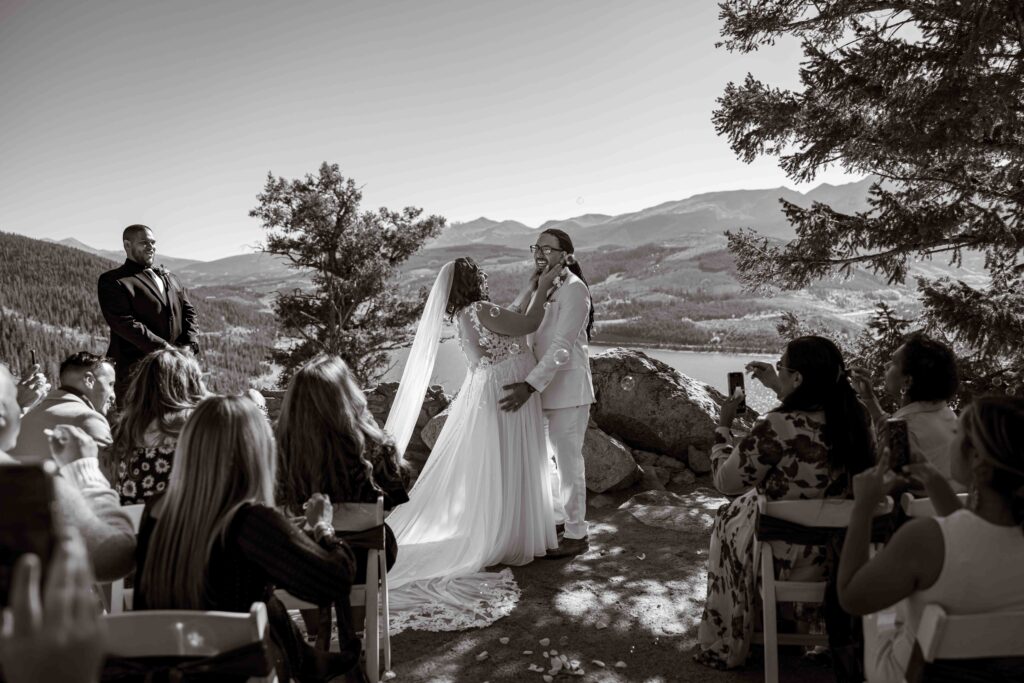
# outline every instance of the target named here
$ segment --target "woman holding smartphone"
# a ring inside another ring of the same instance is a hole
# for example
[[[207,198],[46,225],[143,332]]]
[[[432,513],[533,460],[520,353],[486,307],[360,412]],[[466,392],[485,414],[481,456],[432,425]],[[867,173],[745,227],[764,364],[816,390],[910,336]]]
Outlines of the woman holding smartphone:
[[[782,403],[756,421],[749,435],[736,439],[730,430],[742,395],[728,397],[724,402],[711,456],[715,486],[725,494],[739,496],[719,510],[712,531],[708,569],[708,594],[698,635],[700,650],[694,659],[713,668],[732,668],[745,664],[753,632],[756,594],[755,569],[752,562],[757,495],[762,493],[770,500],[816,499],[849,496],[851,476],[874,464],[868,417],[849,382],[841,353],[833,342],[818,336],[806,336],[791,341],[774,369],[768,363],[752,363],[747,367],[758,380],[775,391]],[[825,575],[824,548],[780,545],[775,555],[782,579],[813,580]]]

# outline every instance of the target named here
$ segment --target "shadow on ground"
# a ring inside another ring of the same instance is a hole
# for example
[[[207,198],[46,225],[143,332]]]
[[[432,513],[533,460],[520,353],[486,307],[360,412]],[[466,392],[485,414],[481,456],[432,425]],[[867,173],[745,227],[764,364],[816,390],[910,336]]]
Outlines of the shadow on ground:
[[[706,586],[707,549],[714,512],[726,500],[702,481],[674,491],[686,499],[685,520],[677,515],[670,528],[645,525],[617,505],[630,498],[626,492],[615,497],[614,504],[600,509],[589,508],[591,551],[574,559],[539,561],[513,570],[523,592],[515,613],[485,629],[448,633],[405,632],[393,638],[393,668],[399,681],[443,683],[498,681],[543,681],[541,673],[529,671],[530,664],[550,668],[541,653],[553,650],[579,661],[585,674],[580,677],[559,674],[555,681],[666,683],[757,681],[764,680],[759,650],[745,669],[721,673],[692,662]],[[781,658],[780,680],[822,683],[833,680],[830,669],[793,657]],[[477,659],[486,650],[486,659]]]

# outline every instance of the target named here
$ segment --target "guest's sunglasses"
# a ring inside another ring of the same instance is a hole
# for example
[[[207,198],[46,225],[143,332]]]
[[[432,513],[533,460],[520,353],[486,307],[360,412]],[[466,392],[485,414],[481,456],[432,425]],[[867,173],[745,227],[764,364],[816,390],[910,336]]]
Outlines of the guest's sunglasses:
[[[565,250],[562,249],[546,246],[531,245],[530,249],[531,253],[535,255],[539,252],[543,253],[545,256],[549,256],[553,250],[554,251],[562,252]]]

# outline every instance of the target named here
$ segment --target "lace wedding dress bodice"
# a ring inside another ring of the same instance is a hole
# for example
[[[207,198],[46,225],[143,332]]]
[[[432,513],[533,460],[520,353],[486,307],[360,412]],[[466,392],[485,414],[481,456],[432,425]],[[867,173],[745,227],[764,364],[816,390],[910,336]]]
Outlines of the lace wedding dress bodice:
[[[481,323],[481,317],[491,315],[502,310],[491,302],[480,301],[466,307],[458,314],[459,328],[459,341],[463,352],[466,356],[472,370],[480,366],[493,365],[530,351],[526,337],[508,336],[493,332]]]

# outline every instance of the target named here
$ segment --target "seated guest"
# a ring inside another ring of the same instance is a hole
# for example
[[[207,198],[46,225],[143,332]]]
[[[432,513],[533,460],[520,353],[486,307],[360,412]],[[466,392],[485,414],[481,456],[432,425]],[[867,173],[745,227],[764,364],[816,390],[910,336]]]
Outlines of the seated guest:
[[[175,449],[181,429],[195,407],[207,394],[200,367],[192,355],[178,349],[166,349],[152,352],[139,361],[129,383],[123,409],[117,422],[113,451],[118,491],[123,505],[140,503],[165,490],[172,469]]]
[[[379,427],[368,409],[366,399],[343,360],[334,356],[318,356],[295,373],[284,396],[276,430],[280,462],[278,502],[294,511],[316,491],[324,493],[335,503],[373,503],[382,495],[387,510],[408,501],[404,472],[391,439]],[[397,555],[397,542],[386,524],[387,566],[391,568]],[[365,577],[365,562],[360,562],[360,577]]]
[[[852,371],[854,386],[864,401],[875,426],[875,433],[882,439],[885,434],[885,420],[891,417],[907,421],[912,461],[928,461],[951,481],[949,447],[955,435],[957,418],[950,406],[959,385],[956,358],[949,347],[921,333],[908,335],[887,364],[884,383],[885,391],[897,402],[898,410],[890,415],[883,411],[873,390],[870,377],[860,369]]]
[[[855,508],[842,551],[839,570],[838,595],[842,607],[852,614],[867,615],[895,606],[887,619],[879,615],[865,620],[865,666],[868,681],[901,681],[910,659],[921,612],[928,603],[939,603],[949,614],[976,614],[1024,610],[1024,584],[1021,580],[1024,551],[1024,400],[1000,397],[984,397],[976,400],[961,414],[957,436],[951,446],[950,462],[953,476],[970,487],[969,508],[963,509],[943,474],[928,462],[910,465],[905,470],[924,485],[939,517],[914,519],[901,527],[881,551],[869,559],[869,548],[872,511],[886,492],[887,462],[854,477]]]
[[[322,680],[352,670],[358,662],[359,644],[351,627],[339,631],[340,652],[317,653],[304,642],[282,603],[273,596],[277,586],[301,599],[319,604],[338,603],[346,606],[356,564],[348,546],[335,538],[331,520],[331,506],[324,496],[312,496],[305,515],[320,545],[309,538],[274,507],[274,483],[278,464],[273,435],[266,419],[249,399],[238,397],[210,397],[199,404],[181,432],[175,465],[165,493],[146,508],[140,532],[134,603],[135,609],[190,609],[247,612],[254,601],[267,602],[277,669],[282,680]]]
[[[748,435],[737,439],[730,430],[740,398],[728,397],[723,404],[711,456],[715,486],[726,495],[743,494],[719,509],[713,526],[708,565],[708,593],[698,634],[700,650],[694,659],[715,669],[741,666],[747,658],[752,637],[757,594],[753,556],[757,496],[762,493],[770,500],[818,499],[849,496],[851,477],[874,463],[868,417],[849,382],[841,353],[834,343],[821,337],[807,336],[791,341],[774,370],[769,364],[756,362],[748,365],[755,378],[776,392],[782,404],[758,419]],[[815,580],[825,573],[825,551],[821,547],[779,545],[775,553],[777,571],[784,580]]]
[[[58,464],[60,475],[55,481],[55,495],[60,522],[63,526],[76,528],[82,536],[93,571],[98,581],[109,582],[127,575],[134,566],[135,536],[131,520],[119,505],[117,495],[99,470],[97,456],[97,447],[94,439],[74,425],[57,425],[54,429],[54,437],[47,446],[47,451]],[[0,364],[0,464],[15,461],[6,453],[18,439],[21,415],[15,382],[6,367]]]
[[[49,437],[43,432],[59,424],[67,424],[79,427],[95,440],[100,450],[101,461],[105,458],[112,441],[111,431],[106,415],[114,400],[114,383],[115,371],[109,359],[83,351],[69,356],[60,366],[60,386],[47,394],[45,398],[23,416],[18,441],[9,454],[17,458],[48,455],[49,451]]]

